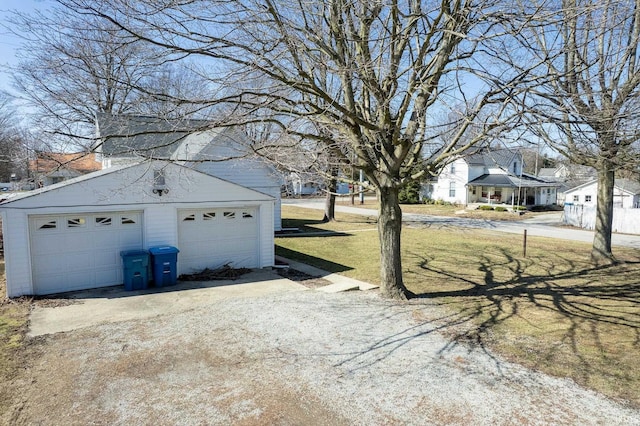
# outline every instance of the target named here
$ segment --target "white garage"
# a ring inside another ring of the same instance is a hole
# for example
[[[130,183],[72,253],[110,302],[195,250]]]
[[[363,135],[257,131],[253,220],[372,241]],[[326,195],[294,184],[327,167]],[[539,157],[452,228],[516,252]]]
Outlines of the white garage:
[[[8,297],[30,294],[48,294],[123,284],[121,251],[143,249],[160,245],[176,246],[179,250],[177,274],[190,273],[227,264],[237,267],[260,268],[272,266],[274,257],[273,226],[274,198],[268,195],[173,163],[153,161],[116,169],[108,169],[16,196],[0,203],[3,229]]]

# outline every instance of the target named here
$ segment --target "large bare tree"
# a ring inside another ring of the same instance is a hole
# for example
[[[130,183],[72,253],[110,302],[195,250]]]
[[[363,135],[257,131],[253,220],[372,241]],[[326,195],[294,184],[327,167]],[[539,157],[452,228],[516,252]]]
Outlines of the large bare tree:
[[[598,184],[596,225],[591,258],[597,262],[608,262],[613,260],[611,244],[614,181],[616,173],[632,164],[638,165],[640,70],[640,0],[544,0],[539,2],[521,2],[522,10],[537,8],[535,18],[516,34],[520,45],[518,49],[503,50],[498,57],[508,60],[508,65],[517,71],[527,73],[529,84],[520,103],[527,115],[529,130],[545,139],[550,146],[574,163],[594,167],[597,171]]]
[[[215,117],[216,124],[224,126],[242,124],[256,120],[275,123],[283,135],[301,141],[313,141],[330,146],[337,135],[350,146],[339,163],[363,170],[380,196],[379,220],[381,291],[386,297],[405,298],[409,294],[403,282],[401,259],[401,211],[398,201],[398,190],[425,170],[417,172],[410,166],[421,158],[423,144],[429,142],[431,116],[461,103],[467,106],[459,130],[428,158],[427,169],[435,171],[497,128],[504,120],[504,101],[511,96],[508,90],[482,91],[485,86],[468,74],[481,66],[474,59],[485,40],[495,34],[494,25],[506,16],[500,2],[491,0],[410,1],[333,0],[323,1],[235,0],[216,1],[180,0],[165,1],[147,0],[57,0],[71,10],[99,18],[131,37],[144,41],[171,54],[200,59],[210,65],[209,79],[219,90],[209,104],[223,106],[228,115]],[[462,138],[473,122],[476,132],[473,138]],[[317,127],[328,132],[316,132]]]

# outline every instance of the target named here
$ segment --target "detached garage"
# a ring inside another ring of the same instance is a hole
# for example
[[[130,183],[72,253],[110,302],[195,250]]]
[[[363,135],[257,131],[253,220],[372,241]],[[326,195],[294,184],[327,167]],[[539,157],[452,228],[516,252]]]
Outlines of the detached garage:
[[[197,272],[205,268],[215,268],[228,263],[235,267],[259,268],[272,266],[274,258],[274,197],[170,162],[152,161],[121,168],[111,168],[13,197],[0,204],[2,219],[8,296],[39,295],[123,284],[121,251],[164,245],[177,246],[180,251],[177,266],[178,274]]]

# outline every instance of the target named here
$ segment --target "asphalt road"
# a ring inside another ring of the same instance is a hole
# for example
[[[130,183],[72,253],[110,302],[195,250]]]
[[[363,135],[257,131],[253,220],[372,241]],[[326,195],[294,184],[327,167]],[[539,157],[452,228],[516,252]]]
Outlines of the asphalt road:
[[[443,227],[447,226],[486,229],[507,233],[522,234],[527,230],[527,235],[586,242],[591,243],[595,232],[561,226],[562,213],[558,212],[519,221],[501,221],[438,216],[403,213],[403,221],[426,224],[433,226]],[[612,245],[640,249],[640,235],[620,234],[612,234]],[[282,205],[290,204],[299,207],[324,210],[324,199],[282,199]],[[336,210],[340,212],[370,216],[377,216],[377,210],[360,208],[353,206],[336,206]]]

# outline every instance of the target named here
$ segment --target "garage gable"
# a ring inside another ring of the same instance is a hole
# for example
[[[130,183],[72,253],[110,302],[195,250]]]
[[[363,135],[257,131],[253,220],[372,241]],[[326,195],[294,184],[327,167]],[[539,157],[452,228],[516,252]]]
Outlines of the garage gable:
[[[43,188],[9,199],[0,205],[0,209],[23,208],[51,208],[83,205],[90,206],[128,205],[162,202],[167,203],[230,202],[269,201],[275,199],[271,196],[213,176],[173,163],[162,161],[151,161],[118,168],[111,168]]]

